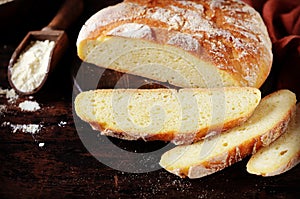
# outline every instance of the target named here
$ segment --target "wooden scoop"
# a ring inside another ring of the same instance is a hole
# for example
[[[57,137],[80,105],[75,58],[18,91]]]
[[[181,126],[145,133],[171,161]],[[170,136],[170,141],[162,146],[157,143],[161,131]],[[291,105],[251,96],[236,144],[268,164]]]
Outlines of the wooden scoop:
[[[15,50],[10,60],[8,67],[8,79],[11,86],[20,94],[24,95],[28,95],[33,94],[40,90],[46,81],[47,77],[53,70],[64,53],[68,46],[68,39],[67,35],[64,30],[66,30],[70,25],[76,21],[76,20],[81,14],[83,10],[83,0],[65,0],[64,4],[63,4],[56,15],[48,25],[39,31],[29,31],[25,37]],[[32,41],[38,41],[36,40],[42,41],[47,40],[56,42],[55,43],[54,47],[50,55],[47,68],[47,71],[43,79],[41,84],[36,88],[32,90],[24,92],[19,90],[14,84],[12,80],[12,72],[11,70],[15,63],[17,62],[20,55]]]

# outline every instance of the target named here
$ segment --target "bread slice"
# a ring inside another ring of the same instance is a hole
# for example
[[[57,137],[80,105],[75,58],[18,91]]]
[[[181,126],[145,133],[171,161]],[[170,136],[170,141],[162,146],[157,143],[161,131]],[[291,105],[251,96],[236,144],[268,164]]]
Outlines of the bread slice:
[[[112,69],[117,71],[136,75],[163,82],[167,82],[178,87],[210,87],[241,86],[260,87],[269,75],[273,59],[271,42],[265,25],[259,13],[242,1],[232,0],[221,1],[211,0],[192,0],[188,1],[168,0],[126,0],[118,4],[103,9],[91,16],[82,27],[77,40],[77,49],[78,55],[83,61],[91,63],[101,67]]]
[[[256,88],[240,87],[229,87],[225,88],[205,89],[182,89],[178,90],[170,89],[110,89],[94,90],[80,93],[75,100],[75,111],[81,119],[89,123],[94,129],[99,130],[105,135],[113,136],[125,139],[132,140],[142,139],[147,140],[156,140],[171,141],[176,144],[187,144],[221,132],[243,123],[250,117],[260,101],[261,97],[260,91]]]
[[[260,175],[265,176],[271,176],[278,175],[285,172],[289,170],[295,166],[300,162],[300,104],[298,104],[297,107],[295,120],[289,124],[287,131],[279,138],[270,145],[271,146],[264,147],[252,156],[248,162],[247,167],[247,171],[252,174]]]
[[[267,146],[282,134],[283,134],[295,110],[296,99],[295,94],[287,90],[281,90],[263,98],[251,117],[242,125],[234,128],[218,136],[215,136],[210,139],[205,139],[191,145],[182,146],[178,146],[170,150],[163,154],[160,161],[160,165],[168,171],[181,177],[198,178],[208,175],[221,170],[244,158],[264,146]]]

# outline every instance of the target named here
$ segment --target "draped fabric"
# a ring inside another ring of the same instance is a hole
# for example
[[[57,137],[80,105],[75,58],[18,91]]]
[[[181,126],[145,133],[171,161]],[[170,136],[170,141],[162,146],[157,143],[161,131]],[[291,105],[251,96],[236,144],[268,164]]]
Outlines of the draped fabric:
[[[274,61],[272,70],[278,71],[278,76],[276,84],[277,89],[289,89],[297,94],[298,100],[300,100],[300,0],[242,0],[247,3],[256,9],[261,15],[267,27],[273,46]]]

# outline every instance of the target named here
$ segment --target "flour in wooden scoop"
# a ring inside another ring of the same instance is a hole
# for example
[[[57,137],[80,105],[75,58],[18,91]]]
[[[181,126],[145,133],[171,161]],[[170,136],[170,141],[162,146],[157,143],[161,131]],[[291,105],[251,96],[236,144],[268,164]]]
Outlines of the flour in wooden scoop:
[[[30,92],[39,87],[43,81],[44,78],[48,71],[48,65],[50,60],[50,56],[55,44],[55,41],[44,40],[46,41],[35,41],[31,42],[29,46],[25,50],[25,51],[21,53],[17,61],[11,69],[11,79],[14,85],[19,91],[26,92]]]

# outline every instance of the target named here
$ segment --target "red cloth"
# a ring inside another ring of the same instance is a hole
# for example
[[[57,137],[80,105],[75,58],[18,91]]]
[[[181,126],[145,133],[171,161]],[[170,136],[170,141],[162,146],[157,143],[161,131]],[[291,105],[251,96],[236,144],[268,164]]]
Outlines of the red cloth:
[[[261,15],[267,27],[273,45],[274,61],[272,70],[275,70],[279,72],[278,76],[277,85],[276,85],[279,90],[284,88],[289,89],[297,94],[298,100],[300,99],[300,0],[243,0],[247,3],[256,9]]]

